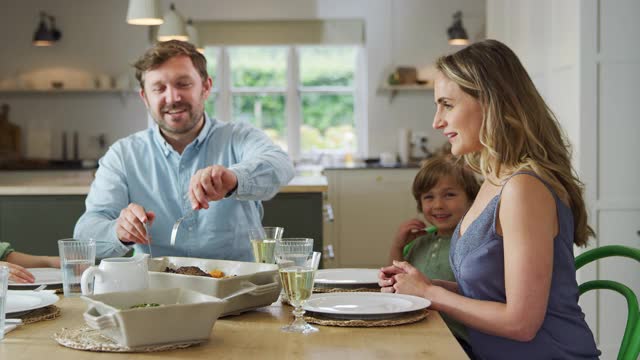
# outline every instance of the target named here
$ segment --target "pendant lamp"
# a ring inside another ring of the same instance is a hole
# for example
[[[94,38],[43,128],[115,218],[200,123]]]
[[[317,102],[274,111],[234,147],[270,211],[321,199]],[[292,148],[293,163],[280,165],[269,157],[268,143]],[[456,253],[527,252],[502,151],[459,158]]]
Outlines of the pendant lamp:
[[[164,21],[161,15],[159,0],[129,0],[126,22],[129,24],[136,25],[161,25]]]
[[[159,27],[158,32],[158,41],[164,41],[175,40],[188,41],[189,37],[186,30],[185,22],[177,11],[173,2],[170,6],[170,10],[165,14],[164,19],[164,23]]]
[[[193,44],[197,49],[200,53],[204,53],[204,49],[201,45],[200,43],[197,29],[195,27],[191,18],[187,19],[186,30],[189,38],[189,42]]]

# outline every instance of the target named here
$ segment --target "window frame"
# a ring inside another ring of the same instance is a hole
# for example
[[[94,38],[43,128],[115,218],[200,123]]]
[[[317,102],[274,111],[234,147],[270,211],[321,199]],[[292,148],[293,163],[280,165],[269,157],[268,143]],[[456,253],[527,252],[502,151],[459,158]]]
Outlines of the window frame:
[[[217,47],[216,58],[216,82],[211,90],[211,96],[215,96],[215,118],[227,122],[233,118],[233,96],[237,94],[250,95],[275,94],[284,96],[285,106],[286,136],[289,156],[296,162],[301,158],[300,128],[303,122],[302,115],[302,94],[312,93],[319,94],[348,94],[354,96],[354,128],[357,140],[356,155],[365,158],[368,145],[367,140],[366,105],[366,84],[364,51],[364,45],[353,45],[356,49],[356,60],[353,86],[303,86],[300,82],[300,62],[299,49],[306,45],[270,45],[274,47],[283,47],[287,48],[286,83],[284,88],[278,87],[233,87],[231,77],[231,67],[229,51],[233,46],[222,45]]]

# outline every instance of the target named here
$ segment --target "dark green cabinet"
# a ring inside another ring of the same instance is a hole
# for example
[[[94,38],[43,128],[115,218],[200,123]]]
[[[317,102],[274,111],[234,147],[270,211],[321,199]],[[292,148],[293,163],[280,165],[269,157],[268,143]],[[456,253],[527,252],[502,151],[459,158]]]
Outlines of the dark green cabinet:
[[[10,242],[16,250],[37,255],[58,255],[57,240],[72,237],[75,224],[85,209],[85,195],[21,195],[19,196],[0,196],[0,241]],[[322,193],[279,193],[273,199],[263,202],[264,210],[263,226],[281,226],[285,228],[284,237],[310,237],[314,239],[314,251],[322,251]]]
[[[38,195],[26,196],[0,196],[0,241],[10,242],[16,250],[37,255],[58,255],[57,240],[72,237],[75,223],[85,210],[85,195]]]
[[[322,252],[323,236],[323,197],[321,192],[310,192],[308,193],[278,193],[273,199],[263,202],[264,211],[263,222],[263,226],[279,226],[284,227],[284,233],[283,237],[287,238],[300,237],[314,238],[314,251]]]

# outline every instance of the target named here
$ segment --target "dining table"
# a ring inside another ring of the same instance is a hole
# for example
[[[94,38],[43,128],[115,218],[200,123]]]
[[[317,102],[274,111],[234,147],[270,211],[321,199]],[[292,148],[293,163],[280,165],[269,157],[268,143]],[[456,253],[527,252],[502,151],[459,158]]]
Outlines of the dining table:
[[[79,328],[85,326],[83,315],[88,306],[79,298],[61,298],[55,305],[60,308],[60,316],[56,319],[25,324],[6,334],[4,340],[0,340],[0,359],[15,360],[146,359],[150,357],[164,359],[313,359],[469,359],[445,324],[437,311],[431,310],[425,319],[415,323],[388,327],[359,327],[317,326],[320,331],[310,334],[284,333],[280,328],[292,321],[291,307],[277,302],[265,307],[218,319],[215,323],[208,341],[193,347],[159,352],[137,353],[93,352],[68,348],[58,344],[53,338],[53,334],[64,328]]]

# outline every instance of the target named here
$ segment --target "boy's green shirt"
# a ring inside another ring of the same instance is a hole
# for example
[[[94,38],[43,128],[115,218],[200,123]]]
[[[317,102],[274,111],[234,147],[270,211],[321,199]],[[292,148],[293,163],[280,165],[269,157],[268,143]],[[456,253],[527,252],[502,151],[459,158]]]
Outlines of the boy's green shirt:
[[[6,261],[6,259],[11,252],[14,252],[14,250],[8,242],[0,242],[0,261]]]

